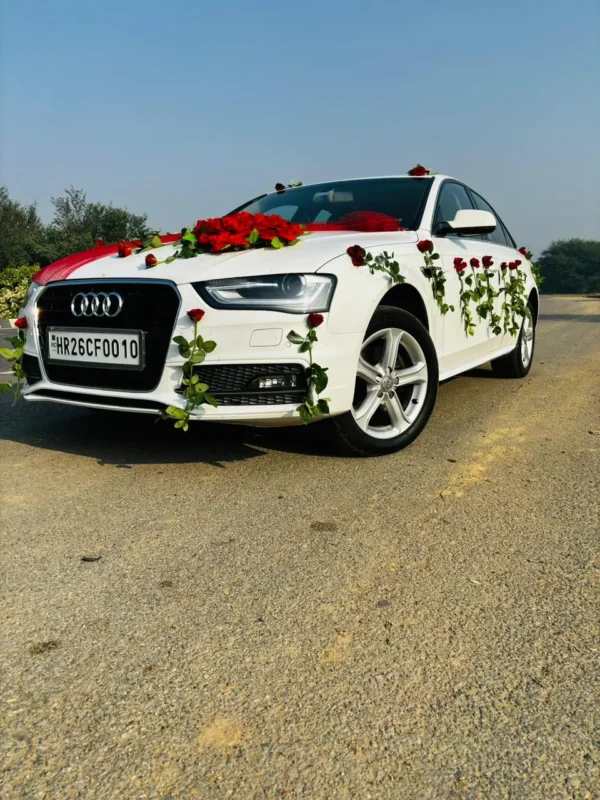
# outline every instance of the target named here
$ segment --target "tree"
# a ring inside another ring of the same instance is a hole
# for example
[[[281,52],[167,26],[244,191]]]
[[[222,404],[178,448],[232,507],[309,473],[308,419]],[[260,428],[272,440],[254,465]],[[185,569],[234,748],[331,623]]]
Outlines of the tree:
[[[124,209],[96,202],[88,202],[86,194],[83,190],[70,187],[61,198],[50,198],[55,210],[51,227],[65,238],[81,236],[91,236],[94,241],[102,239],[108,243],[135,238],[148,233],[147,215],[136,215]]]
[[[137,238],[148,233],[147,216],[134,214],[125,209],[97,202],[88,202],[85,191],[71,187],[66,190],[64,196],[51,199],[55,209],[53,221],[45,226],[38,214],[35,205],[26,206],[10,198],[7,187],[0,187],[0,271],[8,266],[37,263],[42,267],[65,256],[92,248],[97,240],[103,239],[107,244]]]
[[[554,241],[544,250],[538,260],[544,277],[542,291],[546,293],[566,293],[583,294],[600,292],[600,241],[573,238],[573,239]]]
[[[47,242],[52,251],[52,260],[56,260],[66,255],[91,248],[98,239],[110,243],[137,238],[148,234],[147,215],[136,215],[125,209],[97,202],[88,202],[86,194],[83,190],[70,187],[61,198],[50,198],[55,209],[54,217],[47,229]]]
[[[0,186],[0,271],[8,266],[16,266],[22,264],[39,262],[39,246],[44,234],[44,226],[38,214],[35,204],[27,206],[11,199],[6,186]]]

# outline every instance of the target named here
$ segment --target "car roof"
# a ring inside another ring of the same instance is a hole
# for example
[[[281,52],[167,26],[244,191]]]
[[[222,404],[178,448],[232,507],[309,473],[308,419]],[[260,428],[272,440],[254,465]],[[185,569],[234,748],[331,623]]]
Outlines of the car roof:
[[[402,174],[400,175],[389,175],[367,176],[346,178],[334,179],[327,179],[320,181],[304,184],[298,187],[286,187],[286,189],[301,188],[306,188],[312,186],[321,185],[325,183],[337,183],[383,179],[416,179],[406,174]],[[437,173],[427,177],[439,180],[446,179],[459,180],[447,175]],[[273,193],[277,193],[273,190],[267,194]]]

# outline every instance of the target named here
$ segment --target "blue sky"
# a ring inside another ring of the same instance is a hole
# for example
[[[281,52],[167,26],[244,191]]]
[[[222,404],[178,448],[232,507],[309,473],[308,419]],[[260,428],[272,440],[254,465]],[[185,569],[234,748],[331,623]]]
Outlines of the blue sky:
[[[279,182],[294,179],[311,182],[333,178],[402,173],[418,161],[468,182],[495,206],[518,241],[538,251],[552,239],[574,236],[600,238],[600,6],[594,0],[494,2],[465,0],[402,3],[398,0],[303,0],[228,0],[119,0],[6,0],[1,21],[0,179],[21,202],[37,201],[43,217],[51,217],[50,196],[59,196],[69,184],[86,189],[90,198],[148,213],[151,224],[163,230],[178,229],[204,215],[223,213]]]

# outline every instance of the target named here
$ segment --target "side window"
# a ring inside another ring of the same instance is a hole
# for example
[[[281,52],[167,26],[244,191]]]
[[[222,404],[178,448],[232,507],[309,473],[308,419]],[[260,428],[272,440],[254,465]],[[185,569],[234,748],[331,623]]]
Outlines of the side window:
[[[474,208],[466,188],[460,184],[452,182],[445,182],[442,186],[438,198],[435,219],[436,225],[442,222],[447,222],[453,220],[457,211],[466,209],[468,210]]]
[[[492,233],[482,236],[484,240],[509,247],[513,247],[513,243],[509,239],[506,234],[503,224],[489,204],[479,195],[472,191],[473,200],[477,209],[488,211],[493,214],[496,219],[497,227]]]

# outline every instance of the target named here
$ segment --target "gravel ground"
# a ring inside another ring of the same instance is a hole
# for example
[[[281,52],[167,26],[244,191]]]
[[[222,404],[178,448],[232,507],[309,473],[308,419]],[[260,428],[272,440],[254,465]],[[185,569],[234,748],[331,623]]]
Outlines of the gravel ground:
[[[534,369],[524,381],[496,381],[485,368],[444,384],[429,428],[411,448],[391,457],[367,460],[335,458],[321,445],[318,427],[275,433],[197,425],[186,436],[148,418],[2,400],[0,489],[2,498],[1,686],[4,758],[1,798],[202,798],[269,798],[430,800],[600,798],[599,586],[600,558],[600,299],[545,297]]]

